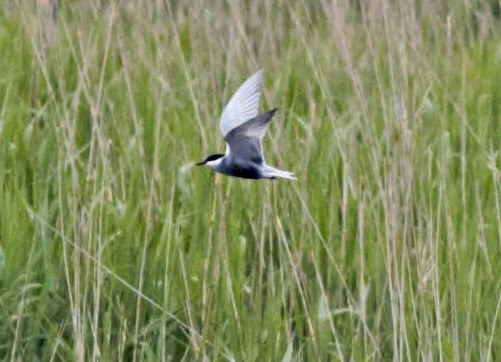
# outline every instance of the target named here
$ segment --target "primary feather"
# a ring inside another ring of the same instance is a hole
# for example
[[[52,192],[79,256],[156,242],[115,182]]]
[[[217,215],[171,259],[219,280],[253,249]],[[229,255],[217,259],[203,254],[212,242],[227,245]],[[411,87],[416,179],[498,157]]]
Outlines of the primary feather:
[[[232,130],[249,120],[254,118],[258,115],[258,111],[261,92],[261,87],[263,79],[263,71],[259,70],[246,80],[238,89],[223,110],[220,121],[220,129],[224,137]]]

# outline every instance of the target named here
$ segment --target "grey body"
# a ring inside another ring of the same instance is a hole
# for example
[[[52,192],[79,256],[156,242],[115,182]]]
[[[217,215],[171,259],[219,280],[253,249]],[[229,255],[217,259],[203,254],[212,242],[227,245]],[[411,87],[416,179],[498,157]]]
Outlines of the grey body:
[[[276,111],[275,109],[262,114],[234,129],[228,133],[225,139],[230,150],[229,154],[222,157],[222,162],[213,168],[219,172],[227,175],[244,178],[252,179],[267,178],[263,172],[264,160],[262,150],[261,139],[250,137],[247,134],[249,130],[255,127],[265,127],[271,119]]]
[[[227,145],[225,155],[220,154],[212,155],[196,165],[207,165],[216,171],[230,176],[251,179],[259,179],[266,178],[270,179],[279,178],[295,179],[292,173],[274,168],[265,163],[262,148],[262,142],[268,124],[275,113],[276,109],[257,115],[257,109],[259,104],[260,88],[262,81],[262,71],[258,71],[245,82],[237,91],[223,111],[220,123],[220,128]]]

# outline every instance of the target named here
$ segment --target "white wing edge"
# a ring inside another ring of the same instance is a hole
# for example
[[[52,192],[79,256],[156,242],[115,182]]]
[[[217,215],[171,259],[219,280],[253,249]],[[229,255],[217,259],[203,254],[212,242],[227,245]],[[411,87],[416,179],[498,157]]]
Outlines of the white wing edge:
[[[225,135],[233,129],[258,115],[259,101],[260,103],[261,88],[263,80],[263,70],[260,69],[247,79],[237,90],[224,109],[221,116],[220,123],[220,129],[224,137]]]

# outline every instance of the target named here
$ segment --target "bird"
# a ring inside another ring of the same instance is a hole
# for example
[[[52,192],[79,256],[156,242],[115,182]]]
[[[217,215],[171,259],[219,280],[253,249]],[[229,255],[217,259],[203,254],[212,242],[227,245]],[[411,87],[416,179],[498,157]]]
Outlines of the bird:
[[[276,108],[262,114],[258,114],[263,76],[263,70],[258,70],[241,85],[224,108],[221,115],[219,127],[226,143],[226,149],[224,154],[212,154],[203,161],[195,164],[199,166],[205,165],[220,173],[230,176],[248,179],[275,179],[280,178],[292,180],[296,179],[292,172],[281,170],[268,165],[265,161],[262,148],[262,140],[266,132],[269,123],[277,110]]]

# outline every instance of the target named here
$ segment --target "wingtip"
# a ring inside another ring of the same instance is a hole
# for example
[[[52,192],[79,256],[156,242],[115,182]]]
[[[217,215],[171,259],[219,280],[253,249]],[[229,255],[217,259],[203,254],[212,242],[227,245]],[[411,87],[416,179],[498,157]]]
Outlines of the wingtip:
[[[259,86],[260,88],[262,81],[263,83],[264,75],[264,71],[263,69],[259,69],[249,78],[259,78]]]
[[[272,118],[278,109],[277,108],[273,108],[275,109],[272,109],[268,111],[263,113],[264,114],[268,116],[270,120]]]

